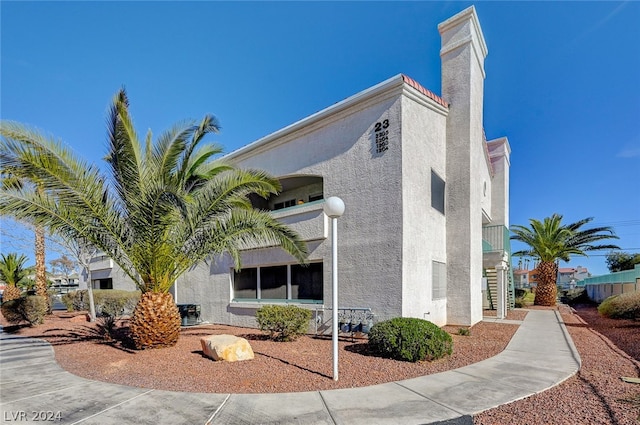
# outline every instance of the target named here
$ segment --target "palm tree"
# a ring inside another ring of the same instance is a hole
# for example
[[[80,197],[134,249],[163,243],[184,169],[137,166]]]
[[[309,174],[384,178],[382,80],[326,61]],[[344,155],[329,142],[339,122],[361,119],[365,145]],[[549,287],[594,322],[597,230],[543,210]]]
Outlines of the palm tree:
[[[0,262],[0,278],[6,285],[3,295],[3,301],[9,301],[15,299],[20,298],[21,294],[20,286],[28,280],[28,276],[33,272],[33,267],[25,267],[27,258],[24,254],[10,253],[6,255],[1,253]]]
[[[45,240],[45,230],[42,226],[36,225],[34,230],[35,236],[35,279],[36,295],[47,296],[48,283],[46,275],[46,268],[45,255],[46,251]],[[3,188],[12,187],[20,187],[28,182],[21,180],[15,176],[11,175],[6,169],[1,169],[0,173]],[[35,190],[42,190],[38,188]]]
[[[581,230],[582,226],[592,221],[594,218],[586,218],[567,225],[562,225],[562,215],[555,214],[542,220],[530,219],[530,227],[518,225],[512,225],[511,230],[514,235],[510,238],[524,243],[530,248],[516,252],[513,256],[531,256],[540,261],[537,267],[538,275],[538,284],[536,289],[534,305],[552,306],[556,305],[557,291],[556,284],[559,260],[569,261],[571,255],[578,255],[587,256],[586,252],[607,249],[620,249],[614,245],[594,245],[595,242],[608,239],[618,239],[610,227],[599,227]]]
[[[5,190],[0,198],[0,212],[19,219],[28,218],[68,238],[85,240],[110,256],[136,284],[143,294],[132,316],[130,330],[136,348],[172,346],[177,342],[181,323],[179,313],[169,290],[176,279],[197,263],[228,253],[239,269],[241,250],[258,246],[279,246],[301,262],[307,257],[306,247],[295,232],[276,220],[267,212],[254,209],[247,197],[252,194],[267,197],[280,190],[279,182],[262,171],[240,169],[212,157],[221,151],[216,145],[200,145],[205,135],[219,131],[213,116],[206,116],[199,122],[183,122],[166,131],[153,143],[150,131],[146,136],[144,146],[140,143],[129,114],[129,104],[125,91],[120,89],[113,100],[108,119],[108,173],[102,173],[99,169],[76,158],[69,149],[33,130],[15,122],[3,122],[0,128],[0,159],[10,172],[44,187],[42,192],[12,188]]]

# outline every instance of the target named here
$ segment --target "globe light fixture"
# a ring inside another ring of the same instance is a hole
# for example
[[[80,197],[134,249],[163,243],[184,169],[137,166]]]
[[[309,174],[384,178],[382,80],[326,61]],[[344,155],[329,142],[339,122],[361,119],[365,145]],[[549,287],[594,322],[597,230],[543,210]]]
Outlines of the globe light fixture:
[[[338,197],[330,197],[325,201],[324,210],[325,214],[331,219],[332,223],[332,335],[333,357],[333,377],[334,381],[338,381],[338,266],[337,243],[338,236],[337,231],[337,219],[342,216],[345,210],[345,205],[342,199]]]

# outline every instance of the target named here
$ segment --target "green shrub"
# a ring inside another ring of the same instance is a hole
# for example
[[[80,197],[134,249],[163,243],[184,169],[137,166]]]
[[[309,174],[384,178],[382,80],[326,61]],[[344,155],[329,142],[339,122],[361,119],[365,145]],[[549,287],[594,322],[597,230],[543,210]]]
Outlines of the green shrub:
[[[640,319],[640,292],[635,292],[631,293],[628,293],[612,296],[604,300],[598,307],[598,311],[602,316],[615,319]]]
[[[66,293],[61,296],[61,301],[65,306],[69,312],[74,311],[74,296],[77,291],[72,291],[67,293]]]
[[[310,310],[291,305],[267,305],[256,310],[256,319],[261,330],[269,332],[270,339],[277,341],[291,341],[296,339],[307,332],[312,314]]]
[[[431,322],[416,318],[396,318],[377,323],[370,330],[368,343],[371,349],[382,356],[399,360],[415,362],[422,360],[430,361],[451,354],[453,349],[453,342],[450,335]]]
[[[72,291],[62,296],[62,301],[65,305],[69,311],[79,311],[88,310],[89,305],[87,295],[87,290],[75,290],[77,291]],[[86,309],[85,306],[85,300],[86,302]]]
[[[20,309],[20,305],[22,304],[22,298],[17,298],[12,300],[6,301],[2,303],[1,308],[2,314],[8,322],[13,324],[17,324],[23,321],[24,319]]]
[[[109,290],[94,290],[94,299],[97,315],[119,317],[132,314],[133,311],[140,298],[141,294],[139,291]]]
[[[97,317],[103,314],[111,316],[119,317],[132,314],[134,308],[140,298],[140,291],[133,291],[115,290],[111,289],[105,290],[93,289],[94,303]],[[89,303],[88,290],[79,290],[70,292],[62,297],[62,301],[69,311],[84,311],[89,310]]]
[[[587,292],[585,288],[576,288],[572,289],[564,290],[560,293],[560,298],[562,302],[570,305],[579,304],[591,303],[592,302],[589,298]]]
[[[527,290],[525,289],[519,288],[515,288],[515,297],[518,298],[523,298],[526,296]]]
[[[26,321],[32,326],[42,324],[49,308],[48,297],[33,295],[28,296],[6,302],[1,305],[2,313],[6,320],[13,324],[17,324]]]
[[[470,329],[468,328],[459,328],[458,331],[458,335],[465,336],[470,336]]]
[[[517,308],[524,308],[525,306],[525,301],[523,297],[516,297],[514,301],[514,307]]]

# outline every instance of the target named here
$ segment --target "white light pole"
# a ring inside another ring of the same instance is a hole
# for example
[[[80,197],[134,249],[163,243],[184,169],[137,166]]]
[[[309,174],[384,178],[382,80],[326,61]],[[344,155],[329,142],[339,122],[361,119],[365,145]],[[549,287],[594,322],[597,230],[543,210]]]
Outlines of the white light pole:
[[[324,210],[325,214],[332,219],[332,334],[333,356],[333,377],[334,381],[338,381],[338,267],[337,244],[337,218],[343,215],[345,208],[345,203],[338,197],[330,197],[325,201]]]

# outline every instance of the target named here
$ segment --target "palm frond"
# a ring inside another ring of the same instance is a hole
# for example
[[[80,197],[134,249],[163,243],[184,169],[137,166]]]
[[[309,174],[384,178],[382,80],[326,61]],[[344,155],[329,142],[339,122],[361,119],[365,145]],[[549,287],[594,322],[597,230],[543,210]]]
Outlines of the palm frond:
[[[258,246],[280,246],[301,263],[306,257],[306,247],[297,234],[273,218],[270,213],[253,209],[248,195],[269,196],[281,190],[278,180],[261,171],[239,169],[214,157],[223,151],[218,145],[202,144],[206,134],[218,131],[219,125],[213,116],[207,116],[198,124],[187,121],[175,125],[154,143],[151,132],[147,133],[143,152],[129,113],[129,102],[124,90],[120,90],[113,99],[108,120],[109,151],[105,159],[109,165],[108,174],[102,174],[98,168],[78,159],[68,148],[35,130],[12,122],[1,122],[0,159],[3,165],[2,179],[17,178],[22,184],[6,184],[0,187],[0,213],[19,219],[28,219],[35,224],[46,227],[68,239],[83,239],[110,256],[143,291],[166,292],[176,279],[194,265],[208,257],[227,252],[239,266],[241,251]]]

